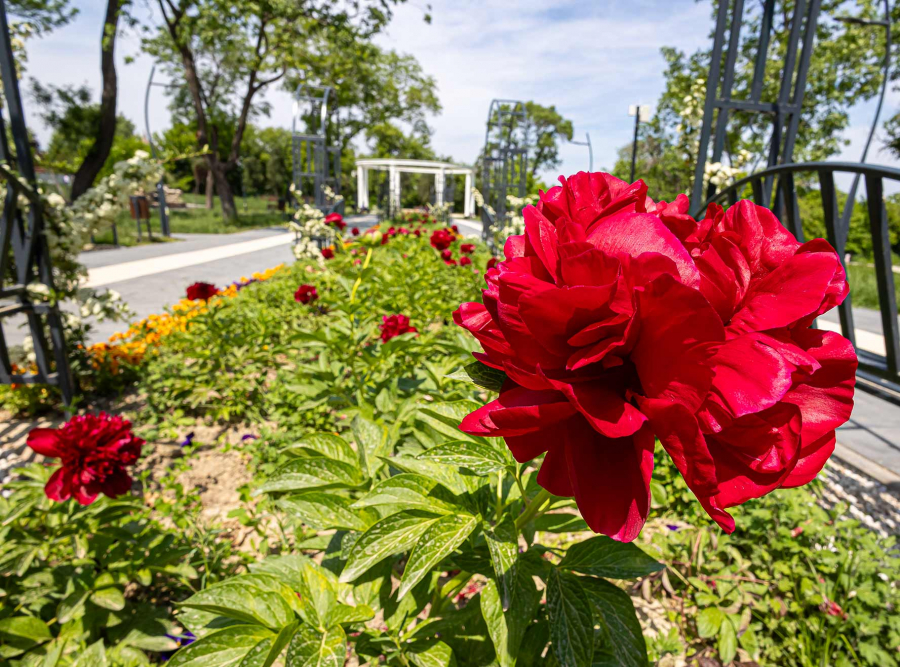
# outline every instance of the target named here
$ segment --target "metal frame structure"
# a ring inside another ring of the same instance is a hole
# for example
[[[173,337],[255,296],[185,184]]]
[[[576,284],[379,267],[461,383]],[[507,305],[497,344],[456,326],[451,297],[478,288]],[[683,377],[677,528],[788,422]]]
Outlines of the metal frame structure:
[[[727,186],[704,203],[704,209],[710,202],[735,204],[749,185],[755,203],[773,208],[773,198],[784,202],[785,225],[800,242],[805,239],[795,184],[795,174],[801,173],[817,177],[822,203],[827,238],[844,263],[850,221],[839,214],[835,173],[860,175],[864,180],[884,343],[884,350],[858,348],[850,294],[838,308],[841,334],[853,344],[859,357],[858,384],[862,388],[900,405],[900,325],[898,321],[888,222],[884,198],[884,180],[900,185],[900,169],[856,163],[828,162],[814,162],[779,165],[763,170]],[[774,192],[765,190],[765,182],[774,182]],[[820,318],[817,323],[821,329],[826,323]]]
[[[506,198],[508,194],[524,198],[526,191],[526,175],[530,137],[525,103],[515,100],[494,99],[491,103],[487,119],[481,169],[481,191],[484,201],[482,208],[483,238],[490,239],[490,228],[496,220],[503,220],[506,215]]]
[[[740,39],[744,16],[744,0],[719,0],[704,110],[704,118],[699,141],[698,156],[693,185],[692,202],[700,202],[715,195],[715,186],[710,184],[704,197],[703,180],[712,139],[712,163],[720,162],[725,151],[729,115],[733,112],[762,113],[772,117],[772,128],[766,167],[792,163],[794,143],[798,132],[807,77],[820,8],[821,0],[796,0],[784,59],[781,69],[781,81],[777,101],[762,101],[763,85],[773,27],[775,0],[764,0],[758,48],[754,64],[754,73],[748,100],[733,99],[734,73],[740,47]],[[763,183],[764,193],[772,193],[773,181],[770,177]],[[728,43],[724,57],[726,34]]]
[[[59,388],[66,406],[72,405],[76,388],[68,362],[63,325],[58,305],[53,302],[33,303],[28,291],[30,286],[40,285],[53,293],[53,280],[50,254],[44,231],[45,224],[43,205],[38,193],[37,182],[16,73],[4,1],[0,0],[0,72],[15,152],[8,146],[6,122],[0,109],[0,162],[7,166],[15,164],[17,173],[11,172],[5,180],[6,190],[0,222],[0,384],[48,384]],[[25,315],[34,345],[36,373],[13,372],[2,323],[4,319],[15,315]],[[23,211],[17,203],[20,195],[28,199],[28,209]]]
[[[299,85],[295,94],[292,118],[292,149],[294,197],[311,196],[313,205],[326,213],[343,210],[343,201],[336,203],[327,203],[322,186],[329,186],[336,194],[340,194],[341,170],[341,146],[331,146],[333,131],[329,133],[329,125],[337,121],[330,116],[334,113],[329,107],[329,102],[335,91],[329,86],[316,86],[303,83]],[[301,123],[310,123],[311,133],[299,132]]]
[[[147,138],[153,159],[158,159],[156,147],[151,133],[149,117],[149,104],[151,91],[154,86],[169,89],[174,88],[173,84],[159,83],[153,82],[156,67],[155,63],[151,68],[151,70],[145,94],[144,107],[144,116]],[[165,191],[164,176],[162,176],[157,184],[157,194],[160,219],[161,234],[165,237],[171,237],[170,226],[165,195]],[[148,224],[148,234],[149,232],[149,222]]]

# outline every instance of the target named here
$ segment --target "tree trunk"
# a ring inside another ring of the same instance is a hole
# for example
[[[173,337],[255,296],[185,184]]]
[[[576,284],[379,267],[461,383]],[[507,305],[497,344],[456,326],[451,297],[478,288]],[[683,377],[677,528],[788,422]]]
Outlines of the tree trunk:
[[[207,168],[205,192],[206,198],[206,210],[213,210],[213,199],[215,188],[215,184],[213,172],[212,168]]]
[[[120,0],[108,0],[101,45],[101,70],[103,83],[100,107],[100,120],[94,142],[74,176],[70,199],[74,201],[92,186],[110,154],[116,131],[117,78],[115,66],[114,53],[120,5]]]
[[[215,175],[216,188],[220,201],[223,217],[227,221],[233,221],[238,217],[232,188],[226,177],[226,165],[218,161],[211,171]]]

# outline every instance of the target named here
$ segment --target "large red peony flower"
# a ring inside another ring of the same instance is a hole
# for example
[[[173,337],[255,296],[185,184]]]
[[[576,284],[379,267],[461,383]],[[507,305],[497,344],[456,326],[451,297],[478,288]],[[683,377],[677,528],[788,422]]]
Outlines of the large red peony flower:
[[[415,327],[410,326],[410,321],[408,316],[400,314],[383,316],[383,321],[379,328],[381,332],[380,336],[383,343],[387,342],[391,339],[402,334],[418,332]]]
[[[724,214],[714,207],[700,223],[687,216],[687,200],[653,204],[642,181],[630,185],[607,174],[579,173],[541,195],[539,205],[525,209],[525,234],[507,239],[504,260],[487,272],[483,303],[464,303],[453,318],[480,341],[485,353],[476,355],[483,363],[504,371],[508,377],[497,399],[466,417],[460,427],[471,435],[502,436],[520,463],[546,452],[537,481],[554,495],[573,496],[590,528],[626,542],[636,538],[648,514],[654,445],[657,436],[709,514],[729,532],[735,525],[725,509],[783,486],[801,485],[816,476],[833,448],[834,429],[849,417],[856,361],[850,344],[839,336],[808,328],[813,318],[844,299],[847,284],[836,253],[821,239],[800,246],[768,211],[744,201]]]
[[[439,251],[445,251],[455,240],[455,235],[450,231],[446,229],[440,229],[433,232],[430,238],[430,244]]]
[[[339,231],[343,231],[343,229],[347,226],[343,219],[342,214],[335,212],[326,216],[324,222],[327,224],[337,227]]]
[[[303,304],[307,304],[319,298],[315,286],[307,284],[302,284],[295,292],[294,297],[295,301]]]
[[[190,300],[207,300],[219,293],[218,288],[214,285],[204,282],[196,282],[187,287],[186,292],[186,298]]]
[[[101,413],[97,415],[89,414],[74,417],[58,429],[35,428],[28,434],[27,443],[35,452],[47,457],[61,459],[61,465],[53,474],[45,487],[47,497],[55,501],[64,501],[74,496],[81,505],[91,504],[101,492],[111,498],[121,496],[131,489],[132,480],[126,468],[138,461],[144,441],[132,434],[130,422],[119,417]]]

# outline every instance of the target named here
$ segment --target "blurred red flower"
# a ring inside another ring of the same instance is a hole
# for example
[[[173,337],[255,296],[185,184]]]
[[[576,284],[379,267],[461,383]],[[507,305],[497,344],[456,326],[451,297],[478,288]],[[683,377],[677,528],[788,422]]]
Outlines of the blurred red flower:
[[[354,236],[359,236],[360,232],[359,228],[357,227],[353,227],[351,230],[351,234]]]
[[[440,229],[433,232],[430,238],[430,242],[433,247],[440,251],[447,249],[455,240],[455,236],[447,229]]]
[[[45,494],[52,500],[60,502],[74,496],[77,502],[83,505],[91,504],[101,492],[112,499],[130,491],[132,479],[126,468],[134,464],[140,456],[144,441],[132,433],[130,422],[120,417],[101,413],[97,415],[89,414],[74,417],[57,429],[35,428],[28,434],[27,443],[32,450],[46,457],[60,459],[61,465],[53,474],[45,486]]]
[[[322,256],[326,259],[331,259],[335,257],[334,251],[332,247],[324,247],[321,252]]]
[[[325,217],[325,223],[332,225],[336,227],[341,231],[346,227],[346,223],[345,223],[341,214],[336,212],[330,214]]]
[[[303,304],[307,304],[319,298],[315,286],[307,284],[301,284],[294,294],[295,301]]]
[[[380,336],[383,343],[384,343],[397,336],[406,333],[417,332],[416,328],[409,325],[410,320],[407,316],[400,314],[383,316],[383,321],[380,327],[381,332]]]
[[[474,253],[475,249],[475,245],[470,243],[461,244],[460,248],[460,252],[464,254],[469,254]]]
[[[219,293],[218,288],[214,285],[204,282],[196,282],[187,287],[186,294],[186,298],[190,300],[207,300]]]
[[[459,260],[459,264],[462,266],[466,266],[471,265],[472,261],[468,256],[462,256]]]

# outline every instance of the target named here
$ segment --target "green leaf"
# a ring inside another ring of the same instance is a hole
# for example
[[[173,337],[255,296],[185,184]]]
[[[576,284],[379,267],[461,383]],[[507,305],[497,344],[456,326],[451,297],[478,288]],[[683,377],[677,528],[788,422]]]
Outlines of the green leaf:
[[[340,582],[349,582],[357,578],[384,558],[403,552],[411,548],[430,525],[437,521],[436,517],[417,511],[405,511],[386,517],[372,526],[358,538],[351,549],[345,566],[340,577]]]
[[[359,486],[364,480],[362,473],[358,468],[351,464],[333,459],[322,457],[311,457],[294,459],[281,466],[268,481],[255,490],[254,495],[265,493],[285,491],[294,491],[338,486],[351,487]]]
[[[351,507],[356,508],[375,506],[394,505],[409,509],[419,509],[436,513],[454,513],[460,511],[460,507],[450,501],[450,497],[443,486],[435,480],[414,473],[402,473],[376,483],[370,492],[354,503]],[[439,496],[444,496],[448,500],[442,500]]]
[[[57,608],[57,618],[60,624],[64,624],[83,615],[87,599],[91,591],[76,584],[76,589],[64,599],[60,603]]]
[[[618,579],[628,579],[643,576],[662,570],[665,566],[652,558],[632,543],[622,543],[605,536],[596,536],[571,546],[558,566],[562,569],[597,576]]]
[[[332,612],[330,620],[331,624],[335,625],[365,622],[374,618],[375,612],[372,608],[366,605],[362,605],[352,606],[339,603]]]
[[[331,530],[329,529],[364,531],[378,519],[378,514],[372,511],[351,509],[351,499],[324,492],[308,492],[300,495],[294,495],[279,499],[275,504],[282,510],[316,530]]]
[[[304,436],[296,443],[287,448],[286,452],[291,453],[299,449],[311,450],[325,457],[345,462],[357,467],[359,463],[359,457],[348,442],[338,435],[327,433],[313,433]]]
[[[417,474],[437,481],[452,493],[456,495],[466,494],[469,490],[463,477],[457,470],[435,462],[416,458],[398,456],[384,460],[391,466],[403,472]]]
[[[295,595],[290,588],[269,575],[250,574],[232,578],[197,593],[182,604],[183,606],[215,613],[249,623],[256,623],[274,629],[280,629],[291,622],[294,617],[294,610],[287,600]]]
[[[594,665],[598,662],[598,649],[610,658],[608,664],[618,667],[648,667],[647,650],[641,627],[631,600],[626,592],[605,580],[583,577],[578,580],[583,586],[592,604],[594,616],[601,624],[601,642],[599,647],[595,648]]]
[[[244,659],[240,662],[240,667],[271,667],[279,657],[293,637],[299,625],[298,620],[282,628],[278,635],[268,638],[252,649]]]
[[[72,667],[106,667],[108,663],[104,643],[102,639],[92,644],[83,652],[79,656]]]
[[[481,407],[479,403],[469,400],[427,404],[420,407],[420,419],[445,436],[450,439],[457,440],[462,438],[475,439],[460,431],[459,426],[465,416]]]
[[[512,466],[513,462],[507,450],[501,451],[484,442],[478,442],[470,440],[455,440],[433,447],[422,454],[417,458],[445,464],[466,468],[479,475],[487,475],[493,472]]]
[[[478,519],[470,515],[445,515],[432,523],[422,535],[409,557],[399,586],[398,601],[402,598],[433,568],[465,541],[478,525]]]
[[[472,383],[480,387],[495,392],[499,392],[507,378],[506,373],[502,371],[488,366],[478,361],[475,361],[465,366],[460,370],[446,376],[449,378]]]
[[[564,513],[547,513],[537,518],[534,522],[535,531],[554,533],[582,532],[590,530],[585,521],[579,515]]]
[[[37,617],[29,616],[15,616],[0,620],[0,634],[18,638],[26,639],[35,644],[52,639],[52,635],[46,623]]]
[[[508,610],[515,581],[515,567],[518,556],[518,533],[513,516],[507,512],[499,524],[492,528],[486,526],[484,532],[492,564],[499,587],[503,609]]]
[[[721,610],[716,607],[707,607],[698,614],[696,619],[698,634],[701,638],[707,638],[714,637],[719,631],[723,621],[725,620],[725,615]]]
[[[526,631],[535,617],[541,596],[531,577],[518,571],[512,589],[512,598],[507,611],[503,610],[497,583],[490,579],[481,593],[481,610],[494,646],[498,661],[501,667],[514,667],[517,661]]]
[[[417,667],[454,667],[456,664],[455,656],[451,648],[445,642],[432,640],[428,641],[416,642],[409,646],[407,650],[407,655],[410,661]]]
[[[177,651],[167,663],[167,667],[238,667],[250,652],[262,644],[261,650],[267,650],[275,636],[273,632],[257,625],[236,625],[214,632]]]
[[[121,611],[125,606],[125,597],[121,590],[115,587],[110,587],[97,590],[92,592],[89,599],[96,605],[112,611]]]
[[[719,630],[717,645],[720,659],[723,664],[728,664],[735,658],[737,650],[737,635],[733,623],[725,616]]]
[[[351,426],[363,466],[367,471],[370,478],[382,467],[381,458],[390,455],[387,429],[380,425],[359,415],[353,419]]]
[[[547,605],[551,626],[551,638],[554,654],[561,667],[588,667],[592,664],[594,624],[590,601],[584,589],[584,582],[578,577],[555,568],[549,574],[547,585]]]
[[[334,627],[323,633],[308,625],[302,625],[293,637],[288,648],[284,667],[343,667],[346,658],[345,633],[339,626]]]
[[[253,572],[271,575],[287,586],[287,590],[282,590],[283,594],[287,594],[294,607],[305,621],[311,625],[325,627],[332,624],[330,618],[337,601],[337,576],[309,558],[298,554],[290,554],[283,556],[269,558],[262,562],[251,566]]]

